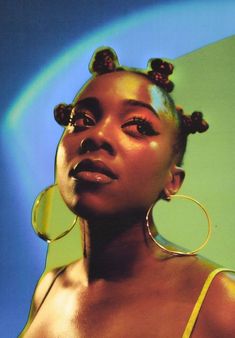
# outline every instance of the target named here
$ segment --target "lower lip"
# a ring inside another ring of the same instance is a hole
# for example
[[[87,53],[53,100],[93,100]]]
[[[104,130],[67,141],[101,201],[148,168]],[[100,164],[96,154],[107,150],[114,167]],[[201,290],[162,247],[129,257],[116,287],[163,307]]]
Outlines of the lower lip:
[[[105,184],[111,183],[113,180],[112,178],[102,173],[97,172],[85,171],[80,171],[82,172],[78,172],[73,178],[76,180],[81,180],[94,183]]]

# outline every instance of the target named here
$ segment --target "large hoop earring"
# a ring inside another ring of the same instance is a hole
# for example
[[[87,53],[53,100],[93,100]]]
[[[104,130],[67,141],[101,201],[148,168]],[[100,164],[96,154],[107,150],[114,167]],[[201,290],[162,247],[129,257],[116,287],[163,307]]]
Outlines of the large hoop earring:
[[[69,210],[66,206],[62,198],[56,184],[48,187],[41,192],[37,197],[34,203],[32,210],[32,222],[33,228],[36,234],[42,239],[48,243],[54,242],[64,237],[73,229],[77,222],[78,217]],[[62,229],[56,231],[51,229],[56,228],[57,224],[52,224],[59,222],[64,222],[63,221],[71,224],[68,228],[64,230],[62,225],[58,227]],[[50,234],[54,232],[54,234]],[[60,219],[63,218],[63,220]]]
[[[146,224],[148,233],[150,237],[158,247],[159,247],[165,252],[170,254],[170,255],[191,256],[195,255],[198,252],[208,243],[209,239],[210,239],[212,226],[210,217],[207,211],[203,205],[195,199],[189,196],[185,195],[181,195],[177,194],[179,195],[171,195],[170,198],[178,198],[190,200],[200,207],[203,211],[206,217],[208,227],[206,239],[204,241],[199,247],[194,250],[190,251],[173,250],[169,249],[156,240],[156,239],[152,234],[151,229],[151,225],[150,223],[154,224],[153,223],[152,211],[155,204],[156,203],[152,204],[148,211],[146,215]]]

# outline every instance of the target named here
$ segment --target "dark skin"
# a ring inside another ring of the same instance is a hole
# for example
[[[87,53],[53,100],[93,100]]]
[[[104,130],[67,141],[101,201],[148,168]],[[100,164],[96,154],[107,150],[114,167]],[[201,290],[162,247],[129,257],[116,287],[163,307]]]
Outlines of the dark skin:
[[[22,337],[103,337],[144,337],[167,338],[182,337],[186,324],[208,274],[217,267],[195,256],[185,257],[170,256],[152,243],[147,234],[145,216],[148,209],[162,194],[166,196],[177,193],[184,176],[183,169],[176,167],[174,155],[172,151],[175,140],[177,124],[171,114],[165,111],[160,91],[151,82],[139,75],[128,72],[120,72],[103,75],[91,80],[81,91],[75,99],[81,109],[73,125],[68,126],[59,144],[57,155],[57,180],[63,197],[69,208],[83,219],[84,256],[81,260],[69,265],[57,278],[39,311],[37,309],[56,275],[56,271],[49,272],[39,283],[36,289],[29,322]],[[196,338],[235,337],[235,284],[227,273],[222,273],[215,278],[204,303],[192,336]],[[71,171],[81,160],[88,159],[103,161],[114,173],[111,179],[102,173],[82,171],[71,176]],[[80,147],[89,138],[86,148]]]

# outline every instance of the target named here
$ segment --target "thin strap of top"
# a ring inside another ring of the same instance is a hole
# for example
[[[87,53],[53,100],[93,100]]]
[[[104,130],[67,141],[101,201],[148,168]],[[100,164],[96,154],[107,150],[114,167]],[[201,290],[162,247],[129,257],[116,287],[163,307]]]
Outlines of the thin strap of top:
[[[207,278],[205,282],[198,298],[191,314],[187,324],[184,332],[182,338],[189,338],[191,335],[196,323],[200,310],[203,304],[203,302],[207,294],[209,288],[216,275],[220,273],[221,272],[234,272],[234,270],[222,268],[218,268],[210,273]]]
[[[35,312],[34,318],[35,318],[40,309],[49,293],[56,280],[61,273],[66,269],[66,266],[65,266],[61,268],[57,271],[57,272],[52,281],[43,298],[40,304],[37,309],[36,314]]]
[[[34,321],[39,311],[43,304],[51,289],[59,275],[66,269],[66,266],[64,267],[59,268],[52,281],[46,292],[39,305],[31,321],[30,318],[29,320],[25,327],[23,331],[19,336],[19,338],[23,338],[25,332],[27,332],[24,330],[28,330],[29,324],[31,327],[31,325]],[[31,317],[31,313],[30,316],[29,318]]]

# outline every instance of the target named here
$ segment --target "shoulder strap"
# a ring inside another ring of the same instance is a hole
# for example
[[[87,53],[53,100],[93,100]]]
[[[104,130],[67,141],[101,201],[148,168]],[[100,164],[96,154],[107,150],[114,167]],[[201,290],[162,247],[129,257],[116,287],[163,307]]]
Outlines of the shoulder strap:
[[[35,318],[40,309],[49,293],[56,280],[61,273],[66,269],[66,266],[61,267],[63,268],[59,268],[59,269],[55,275],[53,279],[44,296],[42,299],[41,303],[40,303],[34,316],[34,318]]]
[[[46,292],[39,305],[35,312],[34,314],[32,310],[32,305],[31,303],[31,307],[28,319],[26,324],[22,332],[20,333],[19,338],[23,338],[25,334],[35,319],[35,318],[44,302],[52,287],[58,277],[66,268],[66,265],[65,267],[59,268],[56,273]]]
[[[210,273],[207,278],[205,282],[198,298],[191,314],[187,324],[184,332],[182,338],[189,338],[193,330],[197,319],[204,300],[206,296],[208,290],[215,276],[221,272],[234,272],[234,270],[222,268],[218,268]]]

